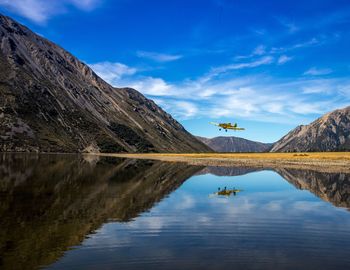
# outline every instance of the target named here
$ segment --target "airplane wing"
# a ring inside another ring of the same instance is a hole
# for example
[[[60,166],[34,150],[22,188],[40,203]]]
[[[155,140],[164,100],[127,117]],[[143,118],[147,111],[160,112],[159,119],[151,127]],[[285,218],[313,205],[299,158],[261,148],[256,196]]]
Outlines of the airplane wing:
[[[213,122],[208,122],[211,124],[217,126],[219,126],[219,123]]]
[[[227,127],[227,129],[236,130],[234,131],[239,130],[245,130],[245,128],[235,127],[231,126],[233,127]]]

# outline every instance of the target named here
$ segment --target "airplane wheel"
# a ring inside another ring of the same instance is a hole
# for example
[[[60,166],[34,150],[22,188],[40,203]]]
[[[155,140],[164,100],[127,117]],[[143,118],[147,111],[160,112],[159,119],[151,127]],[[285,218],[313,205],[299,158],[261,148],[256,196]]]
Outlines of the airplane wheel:
[[[221,129],[218,130],[221,131]]]
[[[227,130],[224,131],[227,132]]]

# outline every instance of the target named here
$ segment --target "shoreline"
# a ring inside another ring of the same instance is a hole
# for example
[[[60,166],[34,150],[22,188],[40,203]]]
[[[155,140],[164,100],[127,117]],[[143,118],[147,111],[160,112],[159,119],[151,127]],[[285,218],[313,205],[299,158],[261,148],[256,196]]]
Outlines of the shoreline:
[[[84,154],[87,155],[93,155],[124,158],[156,160],[168,162],[180,162],[192,165],[203,166],[241,167],[247,167],[265,169],[273,169],[284,168],[310,170],[322,172],[327,172],[350,173],[350,152],[327,152],[325,153],[215,153],[209,154],[205,153],[201,154],[185,154],[139,153],[129,154],[131,153],[96,153]]]

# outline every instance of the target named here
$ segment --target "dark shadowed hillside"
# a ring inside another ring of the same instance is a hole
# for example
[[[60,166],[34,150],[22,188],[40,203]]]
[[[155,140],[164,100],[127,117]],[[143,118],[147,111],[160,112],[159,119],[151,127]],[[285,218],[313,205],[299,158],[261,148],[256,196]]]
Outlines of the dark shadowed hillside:
[[[114,88],[100,78],[86,65],[57,45],[35,34],[27,28],[7,17],[0,15],[0,151],[76,152],[202,152],[210,149],[189,133],[175,120],[153,102],[135,90],[127,88]]]

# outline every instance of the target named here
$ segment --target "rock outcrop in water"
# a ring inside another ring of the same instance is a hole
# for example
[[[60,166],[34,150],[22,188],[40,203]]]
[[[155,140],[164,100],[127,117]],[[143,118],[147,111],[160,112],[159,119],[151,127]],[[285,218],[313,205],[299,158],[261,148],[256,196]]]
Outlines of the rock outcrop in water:
[[[211,150],[185,130],[181,125],[152,101],[146,98],[134,89],[126,88],[114,88],[100,78],[86,65],[57,45],[37,35],[22,25],[7,17],[0,14],[0,151],[70,152],[203,152]]]
[[[343,109],[336,110],[326,114],[308,125],[302,126],[304,125],[299,126],[290,132],[274,144],[270,152],[298,152],[321,151],[350,151],[350,106]]]
[[[242,138],[230,136],[230,137],[221,136],[212,138],[208,138],[197,136],[197,138],[208,146],[212,149],[217,152],[268,152],[272,146],[272,144],[253,141]]]
[[[149,210],[158,202],[181,185],[188,178],[203,167],[192,167],[179,163],[163,163],[155,161],[137,160],[126,160],[111,158],[95,159],[88,155],[84,161],[80,156],[64,155],[37,156],[32,154],[18,155],[0,154],[0,269],[36,269],[53,262],[63,254],[69,247],[77,245],[84,240],[85,236],[98,228],[105,222],[111,219],[126,222]]]

